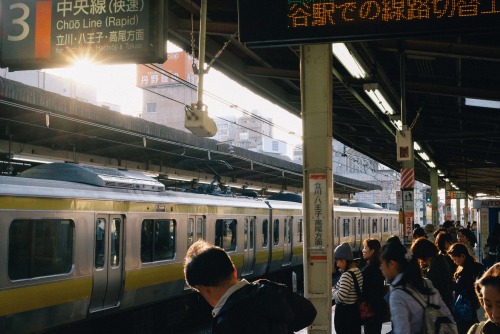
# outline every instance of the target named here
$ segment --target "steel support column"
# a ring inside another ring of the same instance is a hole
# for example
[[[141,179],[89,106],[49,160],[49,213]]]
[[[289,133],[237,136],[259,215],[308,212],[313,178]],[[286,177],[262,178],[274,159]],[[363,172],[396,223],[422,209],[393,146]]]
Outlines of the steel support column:
[[[432,224],[437,228],[439,227],[440,223],[439,219],[438,202],[438,176],[437,169],[433,168],[430,171],[430,177],[431,195],[432,217]]]

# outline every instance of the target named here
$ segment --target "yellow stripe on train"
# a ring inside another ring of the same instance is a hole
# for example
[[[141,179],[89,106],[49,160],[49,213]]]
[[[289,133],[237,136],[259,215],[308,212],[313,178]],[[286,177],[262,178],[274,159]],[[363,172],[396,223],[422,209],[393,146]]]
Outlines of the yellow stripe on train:
[[[92,277],[80,278],[44,284],[38,284],[34,286],[22,287],[18,287],[6,290],[0,290],[0,316],[4,316],[57,305],[72,302],[83,299],[89,299],[92,289]]]
[[[173,263],[168,265],[164,265],[147,268],[142,268],[139,270],[131,270],[126,272],[125,287],[125,291],[133,291],[131,290],[167,283],[173,281],[184,280],[183,267],[183,263]]]

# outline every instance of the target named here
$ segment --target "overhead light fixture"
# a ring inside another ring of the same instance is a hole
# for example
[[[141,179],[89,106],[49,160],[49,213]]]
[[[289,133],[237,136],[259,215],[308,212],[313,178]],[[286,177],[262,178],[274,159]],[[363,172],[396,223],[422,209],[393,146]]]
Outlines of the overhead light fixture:
[[[11,159],[13,160],[26,162],[35,163],[47,164],[50,163],[64,163],[65,161],[63,160],[53,159],[37,156],[17,154],[13,154]]]
[[[332,43],[332,50],[333,54],[341,63],[351,75],[352,77],[360,79],[368,77],[368,73],[361,64],[360,62],[347,47],[344,43]]]
[[[442,179],[447,182],[451,181],[447,178]]]
[[[241,184],[233,183],[227,183],[226,185],[232,188],[237,188],[241,189],[242,187],[242,185]]]
[[[247,186],[243,188],[245,189],[257,191],[260,191],[264,188],[262,187],[251,186]]]
[[[194,179],[193,178],[181,176],[179,175],[168,175],[168,179],[171,180],[179,181],[190,182]]]
[[[387,114],[392,115],[394,114],[394,110],[391,105],[382,92],[380,88],[378,83],[371,83],[367,84],[363,84],[363,89],[364,89],[366,93],[382,112]]]
[[[420,145],[416,142],[413,143],[414,147],[415,152],[416,151],[420,151],[421,149]]]
[[[426,161],[427,165],[432,168],[434,168],[437,166],[431,161]]]
[[[481,107],[485,108],[500,109],[500,101],[490,100],[479,99],[469,98],[465,98],[465,105],[470,106]]]
[[[402,131],[403,127],[403,125],[401,121],[402,120],[393,120],[392,122],[395,127],[400,131]]]
[[[429,161],[430,159],[430,157],[424,152],[420,152],[418,153],[421,158],[426,161]]]
[[[281,189],[269,188],[268,189],[267,187],[266,192],[275,193],[281,193],[282,191]]]

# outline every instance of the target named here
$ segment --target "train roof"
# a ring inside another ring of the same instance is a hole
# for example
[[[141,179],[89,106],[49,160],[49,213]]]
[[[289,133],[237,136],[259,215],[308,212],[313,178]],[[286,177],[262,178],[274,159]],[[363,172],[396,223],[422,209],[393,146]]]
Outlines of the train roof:
[[[103,200],[144,202],[148,201],[153,202],[193,205],[245,207],[250,208],[271,208],[300,210],[302,206],[298,203],[275,201],[267,201],[257,198],[220,196],[165,190],[162,184],[152,178],[137,172],[74,164],[55,163],[44,165],[26,171],[16,177],[8,176],[0,176],[0,196],[28,196],[44,198],[73,198]]]
[[[162,183],[152,178],[138,172],[98,166],[94,166],[71,163],[53,163],[49,164],[44,164],[33,167],[21,173],[21,177],[74,182],[93,185],[102,187],[119,188],[150,191],[164,191],[165,187]]]

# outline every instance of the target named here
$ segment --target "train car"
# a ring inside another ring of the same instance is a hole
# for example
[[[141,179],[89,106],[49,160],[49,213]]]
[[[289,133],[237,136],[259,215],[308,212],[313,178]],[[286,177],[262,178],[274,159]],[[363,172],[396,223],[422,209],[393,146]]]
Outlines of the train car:
[[[136,172],[69,163],[57,163],[38,166],[26,171],[19,177],[0,177],[0,296],[0,333],[24,333],[41,331],[61,325],[113,312],[118,312],[180,296],[186,288],[183,277],[183,260],[188,247],[201,237],[225,249],[233,260],[241,277],[251,279],[301,269],[303,260],[303,229],[302,204],[285,201],[227,197],[167,191],[160,182]],[[334,210],[334,239],[337,243],[347,240],[358,249],[363,238],[371,236],[379,238],[384,236],[384,219],[392,219],[398,215],[391,211],[337,207]],[[397,234],[391,228],[388,234]]]

